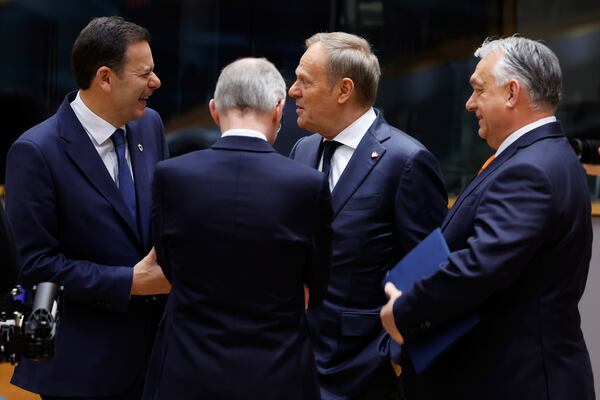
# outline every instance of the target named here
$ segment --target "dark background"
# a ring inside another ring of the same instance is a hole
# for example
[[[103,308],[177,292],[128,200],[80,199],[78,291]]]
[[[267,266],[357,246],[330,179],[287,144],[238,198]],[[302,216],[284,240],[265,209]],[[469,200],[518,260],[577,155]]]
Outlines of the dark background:
[[[542,40],[558,54],[564,74],[564,97],[558,114],[569,135],[600,136],[600,3],[596,0],[329,0],[287,1],[185,0],[0,0],[0,110],[2,118],[0,133],[0,178],[4,176],[5,153],[9,145],[21,133],[54,112],[66,93],[76,88],[69,66],[70,49],[79,31],[95,16],[120,15],[149,29],[152,35],[151,48],[162,87],[151,97],[150,106],[159,111],[164,120],[168,139],[177,151],[186,151],[189,142],[212,142],[219,134],[210,117],[207,106],[221,68],[237,58],[248,56],[266,57],[278,67],[290,85],[293,81],[295,68],[302,53],[304,40],[315,32],[341,30],[361,35],[369,40],[379,58],[383,73],[376,107],[380,108],[388,122],[416,137],[440,159],[449,192],[457,194],[492,151],[477,136],[477,120],[463,107],[471,92],[468,80],[477,62],[472,53],[486,37],[511,35],[518,32],[525,36]],[[282,130],[275,148],[286,155],[297,138],[307,133],[295,126],[294,101],[288,98]],[[598,195],[597,181],[590,179],[592,194]]]

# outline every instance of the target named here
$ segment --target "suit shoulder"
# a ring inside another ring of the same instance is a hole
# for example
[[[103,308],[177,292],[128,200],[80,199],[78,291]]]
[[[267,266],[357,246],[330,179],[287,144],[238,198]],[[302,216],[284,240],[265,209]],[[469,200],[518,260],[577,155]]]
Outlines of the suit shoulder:
[[[386,149],[407,154],[411,154],[420,151],[428,151],[426,147],[419,141],[405,132],[397,128],[388,125],[389,129],[390,136],[388,140],[381,144],[386,147]]]
[[[23,133],[15,142],[27,142],[35,144],[39,146],[49,141],[55,141],[58,136],[59,131],[58,120],[56,114],[55,114],[38,124],[32,127]]]
[[[161,171],[184,171],[189,168],[190,169],[197,169],[197,163],[203,159],[202,155],[207,153],[211,151],[210,147],[209,149],[206,149],[194,151],[181,155],[167,159],[158,162],[156,169],[158,174]]]
[[[421,143],[416,139],[403,131],[387,124],[383,125],[388,129],[385,133],[390,135],[387,139],[382,141],[381,144],[386,150],[389,156],[398,162],[418,159],[437,166],[438,164],[437,160],[433,154]]]
[[[296,151],[301,151],[309,147],[319,144],[322,138],[320,134],[316,133],[310,135],[299,138],[294,145],[293,148]]]
[[[291,175],[299,177],[305,177],[308,179],[312,179],[316,180],[320,182],[323,178],[323,173],[313,168],[292,159],[286,157],[278,153],[273,153],[274,156],[277,162],[281,164],[281,169],[282,173]]]
[[[506,162],[506,168],[525,169],[532,174],[538,174],[552,181],[558,177],[575,171],[579,174],[583,172],[583,167],[572,148],[564,137],[557,137],[553,138],[546,138],[535,142],[528,146],[522,147]]]

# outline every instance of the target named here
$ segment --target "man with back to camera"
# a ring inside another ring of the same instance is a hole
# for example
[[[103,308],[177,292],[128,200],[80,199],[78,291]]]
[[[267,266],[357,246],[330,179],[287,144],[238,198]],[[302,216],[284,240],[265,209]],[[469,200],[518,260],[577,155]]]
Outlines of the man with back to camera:
[[[211,115],[223,133],[221,138],[209,149],[195,152],[160,163],[156,169],[153,191],[153,236],[159,263],[173,286],[157,338],[144,394],[144,399],[274,399],[318,399],[319,393],[314,357],[305,325],[304,284],[310,292],[309,309],[321,303],[326,290],[331,258],[331,206],[327,181],[322,174],[278,154],[271,145],[275,140],[280,126],[286,91],[285,82],[275,67],[265,59],[245,58],[229,64],[220,74],[213,99],[209,104]]]
[[[474,112],[479,122],[479,135],[496,152],[464,190],[449,213],[441,228],[452,252],[447,263],[442,264],[438,272],[416,284],[406,293],[401,294],[390,284],[385,288],[392,298],[382,310],[382,322],[395,340],[406,343],[447,321],[466,313],[475,312],[482,318],[478,325],[437,361],[421,376],[408,375],[405,381],[409,399],[483,399],[492,400],[595,399],[590,361],[580,326],[580,317],[577,306],[585,287],[591,254],[592,235],[590,197],[583,170],[554,115],[561,96],[561,72],[558,60],[551,50],[539,42],[520,37],[511,37],[503,39],[486,40],[474,54],[481,59],[469,81],[474,90],[466,105],[467,110]]]
[[[29,287],[39,282],[50,281],[65,286],[65,314],[57,335],[55,359],[42,362],[22,361],[16,369],[12,381],[15,385],[41,394],[42,399],[140,399],[146,367],[156,328],[160,302],[150,295],[169,293],[170,286],[157,263],[150,236],[151,180],[156,163],[167,156],[161,119],[156,112],[146,108],[147,100],[159,86],[149,45],[150,35],[146,29],[117,17],[95,18],[81,31],[72,49],[70,62],[80,91],[68,94],[55,115],[24,133],[13,145],[8,153],[6,191],[7,215],[12,225],[22,268],[21,283]]]
[[[382,328],[378,312],[386,300],[381,288],[383,278],[389,269],[415,245],[441,223],[447,211],[447,198],[437,161],[418,141],[387,124],[380,113],[372,108],[375,101],[380,74],[379,64],[367,41],[357,36],[341,32],[315,34],[306,41],[306,50],[296,70],[296,80],[289,90],[289,95],[296,99],[298,126],[316,134],[300,139],[293,148],[290,157],[324,172],[328,178],[333,207],[332,227],[334,232],[332,270],[328,290],[322,305],[308,312],[309,327],[314,344],[322,399],[387,399],[396,395],[397,379],[388,350],[389,338]]]

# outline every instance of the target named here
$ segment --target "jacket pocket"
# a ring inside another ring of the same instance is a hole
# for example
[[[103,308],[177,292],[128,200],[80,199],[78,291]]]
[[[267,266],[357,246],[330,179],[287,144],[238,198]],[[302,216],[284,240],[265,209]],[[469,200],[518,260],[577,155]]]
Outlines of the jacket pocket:
[[[341,325],[341,334],[347,336],[370,336],[374,335],[382,329],[379,313],[377,312],[342,312],[340,317]]]

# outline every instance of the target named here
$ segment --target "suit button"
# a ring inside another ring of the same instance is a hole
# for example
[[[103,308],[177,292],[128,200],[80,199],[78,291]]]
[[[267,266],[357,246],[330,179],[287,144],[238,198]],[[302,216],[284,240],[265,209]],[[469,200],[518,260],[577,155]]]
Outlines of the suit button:
[[[431,323],[428,319],[426,322],[425,320],[424,326],[425,324],[425,328],[429,328],[431,327]]]

